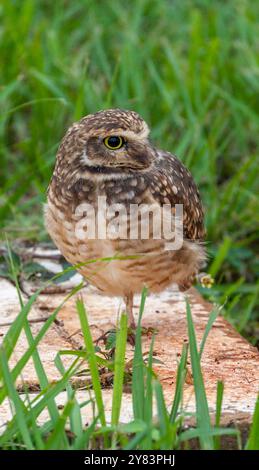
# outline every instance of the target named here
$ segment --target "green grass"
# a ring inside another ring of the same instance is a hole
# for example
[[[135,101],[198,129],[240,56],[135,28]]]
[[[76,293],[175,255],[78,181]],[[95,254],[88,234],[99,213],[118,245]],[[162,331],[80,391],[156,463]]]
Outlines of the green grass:
[[[1,108],[0,129],[1,146],[0,199],[0,224],[9,237],[42,240],[47,238],[41,212],[58,145],[67,127],[82,116],[110,106],[135,109],[150,123],[152,131],[151,137],[158,146],[176,153],[191,170],[201,191],[205,207],[210,271],[216,278],[216,283],[211,291],[202,290],[206,297],[221,304],[226,301],[225,313],[235,326],[255,344],[259,342],[258,333],[258,258],[256,254],[256,240],[258,236],[258,163],[259,53],[257,22],[259,11],[258,3],[248,0],[231,0],[227,2],[199,0],[152,1],[136,0],[126,3],[115,0],[104,5],[93,0],[69,2],[65,1],[3,0],[0,7],[1,26],[0,33],[0,66],[1,70],[0,97]]]
[[[7,332],[0,348],[0,406],[7,398],[12,412],[12,417],[0,434],[0,449],[93,449],[97,448],[110,449],[170,450],[190,447],[190,441],[202,449],[211,450],[221,448],[221,439],[226,436],[232,436],[238,448],[242,447],[239,430],[232,428],[221,428],[220,424],[224,387],[224,383],[218,382],[215,409],[215,426],[212,425],[201,367],[201,357],[209,334],[218,313],[217,309],[212,311],[198,348],[190,305],[186,300],[186,308],[189,344],[183,344],[181,357],[177,368],[175,389],[171,407],[166,405],[162,387],[153,369],[153,356],[155,336],[151,339],[148,357],[145,359],[142,352],[141,323],[147,292],[145,288],[142,293],[135,342],[135,346],[131,370],[125,360],[127,333],[127,316],[122,313],[116,333],[115,341],[106,341],[105,352],[93,341],[87,313],[82,299],[77,298],[76,305],[85,345],[83,350],[58,351],[54,363],[61,378],[52,383],[48,381],[46,371],[37,347],[55,319],[57,314],[66,301],[83,287],[82,283],[72,290],[43,325],[34,337],[27,317],[41,290],[47,286],[45,282],[25,303],[21,302],[21,310]],[[16,388],[17,378],[23,378],[23,369],[31,357],[40,388],[39,393],[31,399],[25,388],[24,394],[19,394]],[[196,408],[192,415],[195,419],[195,427],[187,426],[190,415],[183,406],[184,388],[187,371],[188,347],[190,351],[191,367],[195,394]],[[103,396],[103,385],[101,376],[103,369],[112,374],[112,403],[111,420],[107,419]],[[120,416],[124,383],[131,387],[133,416],[131,421],[121,425]],[[85,382],[85,402],[79,403],[69,380],[83,370],[88,376]],[[250,450],[258,448],[258,402],[245,448]],[[14,366],[10,367],[10,361],[15,353],[15,345],[24,331],[28,341],[28,348]],[[15,264],[8,244],[10,274],[21,298]],[[82,408],[90,404],[92,411],[92,420],[85,426],[83,422]],[[64,390],[67,394],[67,399],[60,413],[56,400]],[[74,356],[74,360],[66,370],[62,360],[64,355]],[[37,421],[43,410],[48,410],[49,419],[39,425]],[[63,272],[49,280],[48,284],[67,273]]]
[[[0,347],[0,378],[2,385],[1,403],[6,396],[12,406],[13,416],[0,436],[0,449],[64,449],[68,450],[79,449],[93,449],[101,447],[105,449],[143,449],[164,450],[188,448],[190,440],[203,449],[211,450],[220,448],[220,438],[231,435],[241,449],[239,430],[220,427],[221,406],[223,395],[223,384],[218,384],[217,391],[216,414],[215,426],[212,425],[200,364],[200,358],[190,306],[187,302],[187,319],[191,364],[196,400],[195,427],[186,429],[189,417],[181,403],[183,398],[187,363],[187,345],[183,346],[182,354],[178,367],[175,393],[171,409],[166,408],[162,387],[152,368],[154,337],[151,341],[148,362],[143,361],[141,341],[141,318],[144,308],[146,293],[144,290],[141,302],[132,370],[133,419],[128,424],[121,424],[119,420],[125,374],[125,351],[127,332],[127,317],[122,314],[116,336],[116,349],[113,367],[114,375],[112,391],[112,410],[111,423],[106,419],[106,411],[103,405],[102,388],[99,367],[100,355],[94,346],[88,320],[88,314],[81,299],[77,301],[77,309],[85,342],[85,351],[69,351],[77,357],[67,370],[63,365],[61,351],[56,355],[55,364],[62,378],[54,383],[42,386],[39,394],[30,401],[29,394],[20,395],[16,390],[15,381],[17,376],[10,367],[7,351],[7,342]],[[86,401],[80,405],[76,398],[76,392],[71,388],[70,380],[78,371],[86,361],[89,367],[90,384],[94,392],[92,398],[85,389]],[[257,405],[246,449],[258,449],[258,407]],[[19,328],[19,334],[28,327],[27,317],[32,300],[20,308],[22,321],[15,320],[15,329]],[[92,402],[93,416],[87,426],[83,426],[82,408]],[[67,390],[67,399],[61,412],[57,409],[55,400],[63,390]],[[39,425],[36,420],[47,407],[50,418]],[[19,360],[19,376],[22,376],[24,364]],[[40,382],[38,364],[34,361],[34,367]],[[136,406],[136,398],[140,397],[141,407]],[[33,357],[33,350],[29,346],[29,357]],[[32,337],[32,344],[36,346],[37,339]],[[66,432],[68,425],[71,431],[70,436]],[[203,343],[208,335],[208,330],[204,335]],[[50,407],[51,402],[54,406],[55,413]],[[6,338],[12,338],[8,332]]]
[[[258,232],[258,213],[259,57],[258,26],[259,4],[250,0],[231,0],[227,2],[203,0],[148,0],[97,2],[93,0],[82,1],[2,0],[0,7],[0,106],[0,229],[11,239],[47,240],[41,212],[60,139],[69,125],[86,114],[108,107],[119,107],[137,110],[146,120],[152,129],[151,136],[157,146],[173,152],[190,168],[200,189],[206,212],[208,270],[217,280],[211,289],[199,288],[205,297],[223,307],[223,314],[255,345],[259,344]],[[165,409],[162,390],[152,373],[152,350],[147,365],[142,359],[140,334],[137,338],[133,370],[134,422],[124,428],[118,424],[122,374],[124,324],[121,328],[119,353],[122,357],[116,359],[116,395],[112,426],[107,430],[96,371],[102,360],[92,352],[90,333],[83,305],[78,306],[93,376],[96,403],[99,413],[86,430],[80,423],[81,412],[68,380],[78,369],[86,353],[77,354],[70,369],[64,370],[61,353],[55,362],[62,376],[61,381],[53,386],[48,383],[37,348],[39,342],[55,319],[58,308],[34,339],[26,317],[38,293],[21,309],[21,313],[10,329],[1,351],[0,368],[5,383],[0,392],[0,402],[8,395],[17,408],[17,413],[1,441],[2,446],[37,448],[71,447],[63,426],[68,418],[77,438],[73,442],[74,449],[86,447],[96,439],[96,425],[102,423],[102,436],[113,446],[119,445],[126,448],[176,447],[188,439],[198,438],[201,446],[218,448],[220,444],[220,412],[223,392],[218,384],[216,428],[210,428],[199,363],[206,337],[198,354],[190,312],[187,308],[189,327],[189,342],[198,408],[202,406],[197,430],[182,431],[181,401],[186,368],[187,351],[184,347],[178,369],[176,393],[170,414]],[[31,356],[43,392],[36,401],[25,405],[18,396],[13,385]],[[10,371],[9,358],[23,328],[30,345],[14,368]],[[258,406],[246,448],[258,448]],[[65,387],[68,395],[68,401],[61,417],[53,399]],[[35,426],[35,418],[47,405],[51,418],[40,430]],[[151,425],[153,413],[152,402],[153,395],[159,412],[158,426]],[[17,274],[25,267],[16,259],[10,269]],[[207,334],[213,320],[213,315],[208,323]]]
[[[21,311],[9,329],[0,348],[0,381],[1,385],[0,404],[8,398],[13,416],[0,435],[0,449],[64,449],[68,450],[101,448],[106,449],[137,449],[166,450],[190,447],[190,440],[203,450],[221,449],[221,437],[230,436],[236,440],[236,446],[241,449],[241,443],[239,430],[220,427],[224,387],[222,383],[217,384],[215,427],[211,422],[200,361],[206,341],[216,317],[217,309],[211,313],[198,349],[190,305],[186,301],[186,307],[189,344],[183,344],[181,356],[177,370],[175,390],[171,408],[166,406],[162,387],[153,369],[153,352],[155,336],[151,340],[147,362],[142,355],[141,322],[148,290],[143,290],[141,300],[135,341],[135,347],[131,372],[125,362],[127,331],[127,317],[123,312],[116,332],[114,356],[114,341],[107,341],[105,349],[111,350],[104,360],[100,347],[94,344],[86,310],[82,299],[77,298],[76,305],[85,344],[85,350],[58,351],[54,362],[61,378],[53,383],[49,383],[37,346],[54,321],[59,310],[69,298],[83,288],[80,283],[63,301],[44,324],[34,338],[27,317],[41,290],[32,295],[24,305],[21,300]],[[183,406],[184,388],[187,371],[188,345],[190,349],[191,365],[196,403],[196,409],[193,415],[196,422],[196,427],[187,429],[190,415]],[[16,380],[23,377],[23,370],[31,356],[40,387],[40,391],[31,401],[29,393],[19,394],[16,389]],[[101,368],[113,373],[111,421],[107,420],[102,391]],[[124,382],[131,386],[133,420],[125,424],[120,424],[120,414]],[[83,369],[90,379],[85,382],[85,402],[79,403],[69,380]],[[18,340],[23,330],[27,337],[29,347],[11,370],[10,363]],[[245,448],[250,450],[258,448],[258,403],[255,409],[253,421]],[[83,425],[82,409],[88,404],[92,405],[93,418],[86,426]],[[60,413],[57,405],[56,400],[64,389],[67,393],[67,399]],[[9,247],[11,274],[19,292],[19,286],[11,251]],[[64,367],[62,357],[68,355],[76,357],[68,369]],[[37,419],[46,408],[50,419],[39,425]],[[93,395],[88,393],[89,389],[93,389]],[[90,369],[85,369],[85,360]],[[63,276],[65,271],[58,275]],[[66,433],[69,427],[70,434]]]

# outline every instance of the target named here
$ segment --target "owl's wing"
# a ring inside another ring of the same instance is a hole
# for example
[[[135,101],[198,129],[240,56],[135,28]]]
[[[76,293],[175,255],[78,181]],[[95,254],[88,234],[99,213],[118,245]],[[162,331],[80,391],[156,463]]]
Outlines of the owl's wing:
[[[183,217],[184,237],[191,240],[203,241],[205,237],[204,220],[204,213],[199,192],[189,171],[175,156],[168,152],[158,150],[156,160],[151,173],[146,175],[149,180],[149,188],[155,200],[161,204],[170,204],[173,206],[176,204],[183,204]]]

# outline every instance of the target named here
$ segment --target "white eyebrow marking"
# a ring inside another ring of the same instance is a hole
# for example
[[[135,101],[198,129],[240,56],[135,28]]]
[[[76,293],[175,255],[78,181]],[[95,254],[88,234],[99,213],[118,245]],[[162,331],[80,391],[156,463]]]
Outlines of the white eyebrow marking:
[[[108,132],[102,129],[98,130],[99,129],[94,129],[88,132],[88,136],[91,137],[95,136],[98,137],[104,138],[108,136],[116,135],[133,140],[138,141],[146,140],[150,132],[148,125],[144,122],[143,123],[143,128],[141,132],[137,133],[131,130],[116,129],[112,129]]]

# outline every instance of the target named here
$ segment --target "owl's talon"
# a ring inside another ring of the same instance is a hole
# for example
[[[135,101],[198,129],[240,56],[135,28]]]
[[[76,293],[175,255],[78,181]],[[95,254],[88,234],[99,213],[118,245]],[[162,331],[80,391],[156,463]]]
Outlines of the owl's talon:
[[[131,346],[135,346],[135,339],[136,337],[135,330],[136,332],[135,328],[129,327],[128,330],[127,337],[127,341]]]
[[[154,335],[152,334],[157,334],[158,330],[152,327],[142,327],[141,330],[141,334],[144,336],[149,336],[147,337]]]

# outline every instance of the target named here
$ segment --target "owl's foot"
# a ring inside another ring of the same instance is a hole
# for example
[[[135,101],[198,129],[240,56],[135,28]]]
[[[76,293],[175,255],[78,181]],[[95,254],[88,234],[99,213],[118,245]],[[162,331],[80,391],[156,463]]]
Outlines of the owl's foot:
[[[136,327],[133,328],[131,325],[128,330],[128,332],[127,341],[133,346],[135,345],[136,331]],[[151,337],[158,332],[157,331],[155,328],[151,327],[141,327],[141,336],[144,336]]]
[[[146,336],[149,337],[155,335],[153,334],[157,334],[157,330],[155,328],[151,327],[141,327],[141,332],[142,336]]]
[[[135,346],[136,330],[136,328],[131,326],[128,329],[127,337],[127,341],[131,346]]]

